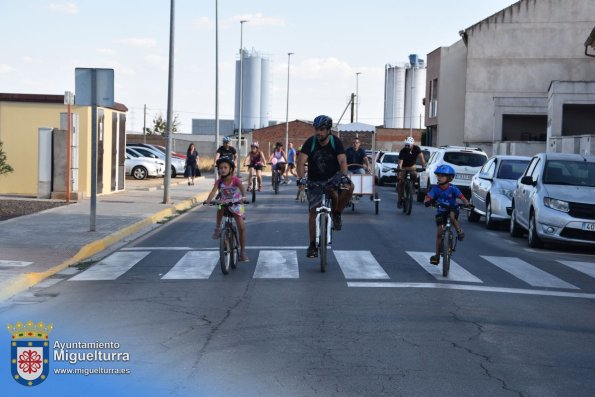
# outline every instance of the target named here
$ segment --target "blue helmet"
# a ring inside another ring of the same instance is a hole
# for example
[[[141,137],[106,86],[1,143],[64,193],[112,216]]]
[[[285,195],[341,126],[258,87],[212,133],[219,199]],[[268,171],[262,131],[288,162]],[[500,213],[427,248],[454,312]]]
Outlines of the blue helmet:
[[[225,136],[223,139],[223,143],[227,143],[231,142],[231,138],[229,136]]]
[[[333,122],[331,118],[329,116],[323,115],[318,115],[314,120],[313,124],[314,128],[319,129],[323,129],[330,130],[332,127]]]
[[[443,165],[438,166],[434,172],[434,174],[438,175],[439,174],[451,176],[453,179],[456,173],[454,169],[449,165],[445,164],[441,164]]]

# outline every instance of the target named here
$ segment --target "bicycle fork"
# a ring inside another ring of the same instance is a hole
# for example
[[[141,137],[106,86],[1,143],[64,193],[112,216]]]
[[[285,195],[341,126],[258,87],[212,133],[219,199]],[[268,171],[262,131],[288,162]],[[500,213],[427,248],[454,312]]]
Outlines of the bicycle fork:
[[[326,239],[328,245],[330,245],[332,241],[331,240],[332,218],[330,214],[330,208],[326,207],[321,207],[316,209],[317,214],[316,217],[316,242],[319,247],[320,245],[320,221],[323,216],[327,218]]]

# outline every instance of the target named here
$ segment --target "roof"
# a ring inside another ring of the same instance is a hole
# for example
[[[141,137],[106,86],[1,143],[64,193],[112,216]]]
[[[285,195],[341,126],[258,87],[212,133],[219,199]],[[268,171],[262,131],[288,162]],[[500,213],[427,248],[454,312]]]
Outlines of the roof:
[[[64,104],[64,95],[38,94],[30,94],[8,93],[0,93],[0,101],[15,102],[43,103],[55,103]],[[114,106],[105,108],[112,109],[123,112],[127,112],[128,108],[124,105],[115,101]]]
[[[563,160],[584,161],[595,162],[595,156],[591,155],[586,155],[584,156],[579,154],[569,153],[553,153],[542,153],[547,160]]]
[[[337,126],[337,130],[341,132],[375,132],[376,128],[374,125],[367,124],[358,122],[354,122],[354,123],[345,124],[341,124]]]

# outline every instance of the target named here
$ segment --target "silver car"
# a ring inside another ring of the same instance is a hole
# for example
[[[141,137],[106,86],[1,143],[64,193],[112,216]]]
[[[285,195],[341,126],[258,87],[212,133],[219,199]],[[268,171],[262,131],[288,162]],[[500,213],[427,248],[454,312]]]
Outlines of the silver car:
[[[153,177],[164,176],[165,163],[162,160],[143,157],[134,157],[127,153],[125,159],[125,171],[126,175],[131,175],[134,179],[141,180],[145,179],[150,176]]]
[[[399,153],[393,152],[384,152],[379,158],[375,165],[375,177],[377,184],[381,186],[387,183],[396,183],[396,171],[398,164],[399,157]]]
[[[531,158],[523,156],[501,155],[496,155],[489,159],[479,172],[472,177],[470,186],[471,196],[470,200],[474,207],[474,211],[468,211],[468,219],[471,223],[479,221],[481,216],[485,216],[485,226],[489,229],[496,227],[499,221],[505,221],[510,219],[510,214],[513,192],[516,187],[516,183],[525,170]]]
[[[165,162],[165,154],[158,150],[152,148],[139,146],[129,145],[127,143],[126,148],[127,151],[133,150],[132,151],[140,156],[149,157],[155,156],[161,160]],[[183,175],[185,170],[185,160],[171,156],[170,161],[171,159],[171,177],[175,178],[178,174]]]
[[[524,231],[528,229],[528,238],[530,247],[541,247],[544,240],[583,244],[595,246],[595,156],[584,156],[576,154],[540,153],[532,158],[526,170],[518,181],[513,196],[510,230],[512,237],[521,237]]]

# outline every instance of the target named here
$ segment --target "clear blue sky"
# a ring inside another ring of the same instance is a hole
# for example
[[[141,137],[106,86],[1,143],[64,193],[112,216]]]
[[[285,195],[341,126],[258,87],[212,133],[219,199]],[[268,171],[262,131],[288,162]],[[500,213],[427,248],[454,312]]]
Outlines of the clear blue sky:
[[[363,2],[339,0],[312,0],[292,1],[270,0],[219,0],[220,118],[232,118],[234,110],[234,64],[240,45],[240,19],[249,20],[244,26],[244,47],[268,55],[273,62],[271,77],[271,119],[285,121],[287,73],[287,52],[295,52],[291,59],[289,119],[313,119],[317,114],[325,113],[336,119],[346,106],[350,93],[355,91],[356,72],[361,72],[359,79],[359,121],[377,125],[383,123],[384,64],[406,63],[409,54],[416,53],[426,60],[426,54],[441,46],[448,46],[459,40],[458,32],[514,3],[510,0],[428,0],[424,1],[374,0]],[[70,0],[0,0],[0,36],[3,44],[0,54],[0,92],[51,94],[62,94],[67,90],[74,91],[74,68],[79,67],[113,68],[115,72],[115,98],[130,108],[128,130],[142,131],[142,105],[149,107],[148,122],[159,112],[166,113],[170,1],[166,0]],[[176,0],[174,112],[180,117],[182,132],[190,132],[192,118],[215,118],[215,0]]]

